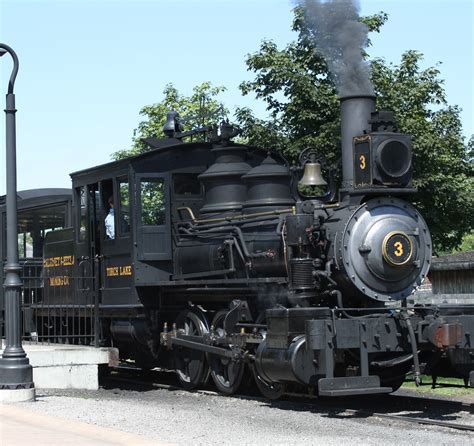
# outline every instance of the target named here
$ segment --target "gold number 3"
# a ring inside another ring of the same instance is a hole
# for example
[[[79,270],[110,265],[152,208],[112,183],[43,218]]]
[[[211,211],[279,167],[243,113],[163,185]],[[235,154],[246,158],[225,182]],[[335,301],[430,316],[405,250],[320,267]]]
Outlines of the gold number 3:
[[[366,159],[364,155],[360,155],[360,167],[362,170],[365,169],[366,165]]]
[[[403,244],[400,242],[396,242],[395,241],[394,246],[397,249],[394,252],[395,256],[399,257],[403,255],[404,251],[403,250]]]

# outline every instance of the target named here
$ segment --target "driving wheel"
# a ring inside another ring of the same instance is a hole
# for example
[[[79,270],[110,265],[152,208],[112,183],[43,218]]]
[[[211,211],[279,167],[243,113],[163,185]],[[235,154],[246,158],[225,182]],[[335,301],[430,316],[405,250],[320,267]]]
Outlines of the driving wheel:
[[[239,388],[242,381],[242,377],[245,369],[245,363],[241,360],[213,354],[209,354],[208,359],[210,367],[212,379],[218,390],[222,393],[228,395],[234,394]],[[218,311],[212,321],[216,335],[222,337],[226,335],[224,328],[224,320],[229,311]]]
[[[209,369],[206,358],[206,353],[193,349],[179,346],[174,348],[175,352],[175,368],[179,382],[185,389],[190,390],[204,386],[207,382],[209,375]],[[199,312],[188,308],[180,313],[176,321],[177,331],[181,330],[183,334],[191,336],[202,336],[208,332],[207,323],[205,317]]]

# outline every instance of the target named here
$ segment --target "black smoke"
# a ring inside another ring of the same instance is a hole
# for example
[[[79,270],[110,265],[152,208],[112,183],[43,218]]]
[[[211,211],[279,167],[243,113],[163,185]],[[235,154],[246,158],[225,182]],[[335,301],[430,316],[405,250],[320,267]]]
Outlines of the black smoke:
[[[367,45],[368,27],[359,21],[359,6],[357,0],[297,0],[298,5],[302,8],[306,25],[314,39],[315,50],[322,54],[334,79],[339,95],[343,96],[350,95],[361,95],[373,94],[374,90],[369,77],[370,73],[370,68],[363,58],[362,49]]]

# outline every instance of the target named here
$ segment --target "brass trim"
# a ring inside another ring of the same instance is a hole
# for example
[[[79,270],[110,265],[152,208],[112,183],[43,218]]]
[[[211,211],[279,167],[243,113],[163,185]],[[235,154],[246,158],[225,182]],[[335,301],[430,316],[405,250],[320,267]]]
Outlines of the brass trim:
[[[372,169],[374,160],[372,154],[372,140],[371,135],[364,135],[360,136],[353,137],[352,146],[352,174],[353,172],[352,184],[355,189],[367,187],[371,187],[373,180],[373,174]],[[369,183],[356,183],[355,179],[356,179],[357,170],[355,166],[355,153],[356,143],[361,143],[363,142],[368,142],[369,146],[369,154],[370,162],[367,166],[370,176]]]
[[[191,208],[189,207],[179,207],[176,209],[178,212],[182,211],[186,211],[188,212],[190,216],[192,221],[195,222],[196,220],[195,216]]]
[[[385,261],[392,266],[402,266],[408,263],[411,259],[413,255],[413,244],[410,238],[405,232],[401,231],[390,231],[384,238],[382,245],[382,254]],[[400,235],[404,237],[408,240],[410,248],[410,254],[405,261],[401,263],[394,263],[388,254],[387,249],[387,244],[389,239],[395,235]]]
[[[363,142],[367,141],[371,142],[371,136],[369,135],[364,135],[362,136],[357,136],[353,138],[353,142]]]

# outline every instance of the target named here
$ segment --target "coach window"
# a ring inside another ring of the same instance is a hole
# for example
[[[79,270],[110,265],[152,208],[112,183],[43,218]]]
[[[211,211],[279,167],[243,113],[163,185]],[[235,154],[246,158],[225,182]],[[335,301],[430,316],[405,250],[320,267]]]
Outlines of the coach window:
[[[79,232],[78,236],[79,238],[79,242],[83,242],[86,240],[87,232],[87,200],[86,185],[76,189],[76,196],[78,205],[79,225]]]
[[[129,185],[128,178],[122,178],[118,180],[118,208],[119,220],[120,224],[119,226],[121,235],[128,235],[130,232],[130,200]]]
[[[141,223],[144,225],[164,225],[166,221],[164,180],[161,177],[156,179],[145,179],[141,181]]]
[[[31,209],[25,209],[18,212],[18,245],[20,258],[38,258],[42,257],[44,240],[48,232],[64,228],[65,224],[65,205],[57,205],[55,206],[43,207]]]
[[[18,254],[20,259],[27,258],[33,258],[33,238],[31,232],[22,232],[18,234]]]

